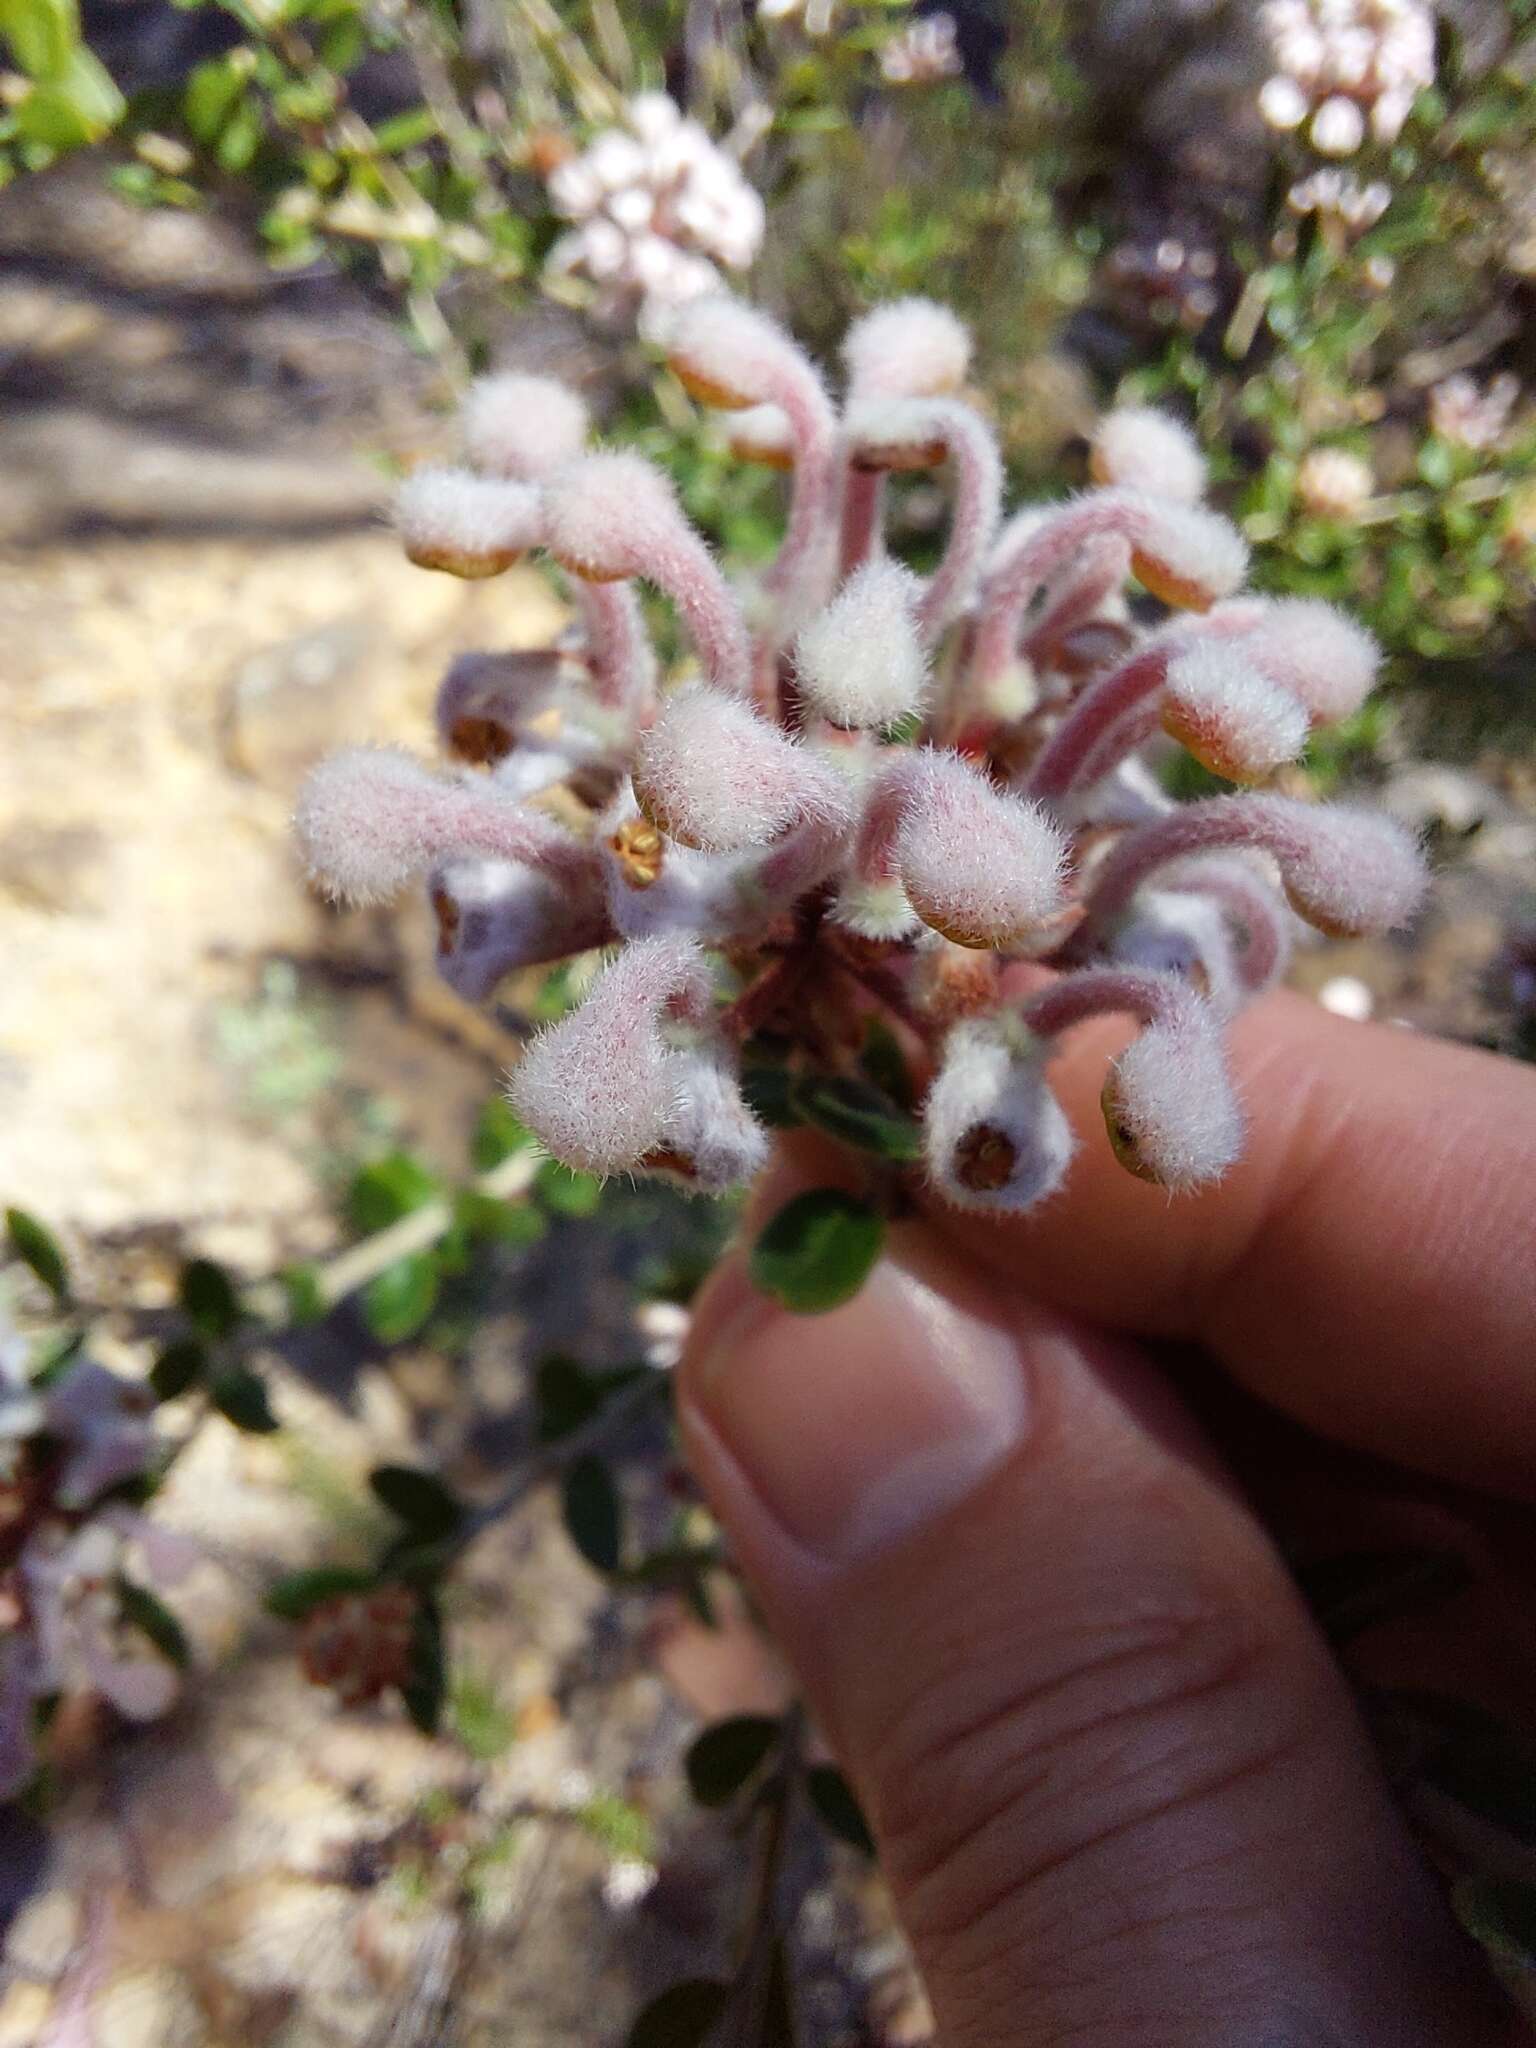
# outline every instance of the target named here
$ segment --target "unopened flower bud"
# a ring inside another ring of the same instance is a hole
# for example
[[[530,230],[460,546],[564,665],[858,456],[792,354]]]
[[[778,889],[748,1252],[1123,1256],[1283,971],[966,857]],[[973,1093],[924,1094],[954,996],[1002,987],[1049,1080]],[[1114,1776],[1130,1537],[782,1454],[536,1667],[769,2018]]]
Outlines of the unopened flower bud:
[[[960,1023],[950,1034],[924,1110],[925,1148],[930,1173],[938,1190],[954,1205],[974,1211],[1017,1212],[1030,1208],[1061,1186],[1075,1146],[1070,1124],[1044,1078],[1044,1047],[1013,1046],[991,1020]]]
[[[1187,1191],[1219,1178],[1235,1161],[1241,1149],[1243,1125],[1223,1055],[1215,1014],[1193,997],[1164,1020],[1150,1024],[1112,1065],[1101,1097],[1106,1125],[1117,1159],[1133,1174],[1172,1191]]]
[[[887,558],[866,563],[847,580],[829,606],[801,631],[795,646],[796,676],[802,692],[819,713],[837,726],[872,730],[892,725],[922,707],[928,684],[928,665],[914,622],[920,587],[911,572]]]
[[[1065,843],[1059,831],[1039,807],[998,791],[959,756],[925,750],[914,757],[894,841],[894,863],[914,909],[924,922],[959,945],[984,948],[1024,946],[1054,925],[1065,913]]]
[[[314,768],[301,793],[294,826],[313,878],[332,895],[358,904],[386,900],[441,858],[480,853],[561,872],[573,872],[590,860],[585,847],[551,818],[517,805],[478,778],[471,782],[442,780],[398,749],[358,748],[333,755]]]
[[[1188,506],[1200,502],[1206,487],[1206,463],[1194,435],[1183,422],[1153,407],[1125,406],[1107,415],[1096,429],[1091,441],[1090,470],[1095,482],[1107,486],[1124,486]]]
[[[630,1169],[671,1138],[677,1114],[676,1088],[659,1022],[670,1001],[686,989],[697,995],[705,976],[703,957],[695,943],[680,936],[633,940],[596,979],[581,1007],[534,1037],[513,1074],[508,1091],[513,1108],[559,1159],[578,1169],[604,1175]]]
[[[474,467],[490,476],[538,481],[543,479],[577,458],[585,447],[589,424],[588,410],[581,396],[558,379],[519,373],[504,373],[481,378],[472,384],[462,406],[461,423],[466,455]]]
[[[1373,493],[1374,479],[1370,466],[1350,450],[1330,446],[1311,449],[1301,462],[1296,473],[1296,491],[1304,509],[1314,517],[1348,523],[1354,521]]]
[[[793,469],[795,455],[794,442],[788,419],[781,407],[770,403],[727,411],[722,417],[729,451],[738,459],[785,471]]]
[[[771,317],[743,301],[723,293],[695,300],[677,309],[667,336],[668,363],[690,394],[706,405],[727,410],[784,401],[785,384],[815,379],[815,371],[797,343]]]
[[[675,1108],[666,1148],[640,1164],[703,1194],[723,1195],[747,1185],[766,1164],[770,1148],[768,1134],[751,1112],[743,1098],[733,1062],[722,1044],[714,1043],[681,1048],[669,1056]]]
[[[440,686],[434,715],[444,750],[455,759],[477,766],[495,765],[513,751],[521,728],[531,714],[535,716],[551,702],[561,680],[562,658],[553,648],[497,654],[469,653],[456,658]]]
[[[484,1001],[508,973],[599,946],[614,936],[603,900],[600,869],[595,859],[586,878],[553,877],[537,869],[495,860],[469,860],[446,863],[431,876],[428,893],[437,927],[437,967],[444,980],[467,1001]]]
[[[1265,607],[1258,624],[1237,643],[1243,656],[1268,677],[1301,700],[1316,724],[1332,724],[1355,714],[1375,685],[1382,654],[1369,631],[1334,605],[1315,599],[1280,599]]]
[[[1243,645],[1207,638],[1193,643],[1168,667],[1162,714],[1163,728],[1211,772],[1242,784],[1260,780],[1301,753],[1310,727],[1306,708],[1298,698],[1244,659]]]
[[[538,494],[525,485],[442,467],[420,467],[397,490],[393,515],[410,560],[419,566],[441,570],[470,580],[502,573],[542,540],[542,512]]]
[[[842,350],[853,399],[936,396],[955,392],[964,384],[970,366],[971,338],[965,326],[950,309],[926,298],[910,297],[878,306],[849,327]]]
[[[632,777],[636,799],[650,822],[683,845],[718,854],[768,845],[820,797],[831,775],[780,729],[771,725],[748,706],[704,685],[692,685],[675,692],[638,744]]]

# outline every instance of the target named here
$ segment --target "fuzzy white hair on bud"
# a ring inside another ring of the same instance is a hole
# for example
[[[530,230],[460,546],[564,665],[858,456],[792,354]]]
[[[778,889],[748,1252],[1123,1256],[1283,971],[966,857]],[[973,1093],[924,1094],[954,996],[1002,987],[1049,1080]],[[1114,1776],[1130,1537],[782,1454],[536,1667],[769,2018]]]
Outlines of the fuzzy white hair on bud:
[[[439,859],[477,853],[538,866],[569,877],[589,873],[593,856],[581,842],[547,815],[521,807],[479,778],[446,781],[400,750],[374,747],[345,750],[322,761],[307,778],[295,814],[295,831],[313,879],[333,897],[358,904],[386,900]]]
[[[850,326],[842,350],[853,399],[925,397],[949,394],[962,387],[969,372],[972,350],[971,335],[961,320],[947,307],[923,297],[910,297],[879,305]]]
[[[1246,659],[1246,646],[1213,639],[1197,640],[1168,665],[1162,712],[1163,728],[1214,774],[1242,783],[1260,780],[1302,753],[1311,723],[1301,700]]]
[[[704,685],[688,685],[673,694],[637,746],[633,770],[634,793],[642,811],[660,830],[683,845],[715,853],[739,852],[769,843],[791,824],[826,774],[784,731],[771,725],[748,706]]]
[[[1355,714],[1373,689],[1382,656],[1370,632],[1338,608],[1318,599],[1281,599],[1265,606],[1256,627],[1240,642],[1243,654],[1260,670],[1303,702],[1315,723],[1332,724]]]
[[[540,495],[528,485],[445,467],[423,466],[407,477],[396,492],[392,514],[410,560],[420,566],[438,569],[467,578],[480,578],[503,572],[544,538]]]
[[[742,300],[724,293],[691,300],[676,311],[665,339],[669,364],[689,393],[708,405],[727,410],[767,403],[783,404],[786,375],[796,381],[816,376],[808,359],[778,321]]]
[[[894,840],[894,864],[913,908],[924,922],[960,946],[1018,948],[1050,929],[1065,911],[1065,841],[1059,829],[1038,806],[999,791],[959,756],[925,749],[913,757]]]
[[[780,406],[766,403],[725,412],[721,417],[729,449],[738,459],[786,470],[793,468],[795,452],[794,441],[788,417]]]
[[[1224,1059],[1216,1015],[1196,999],[1188,999],[1145,1028],[1111,1066],[1102,1097],[1106,1125],[1116,1157],[1131,1172],[1173,1192],[1187,1192],[1220,1178],[1240,1155],[1244,1125]]]
[[[1250,554],[1245,541],[1229,520],[1198,505],[1186,505],[1152,497],[1144,491],[1117,491],[1112,495],[1122,503],[1123,528],[1131,544],[1133,571],[1149,593],[1180,609],[1203,610],[1237,590],[1246,576]]]
[[[461,410],[461,429],[466,457],[477,470],[494,477],[541,481],[575,460],[585,448],[590,422],[587,406],[578,393],[558,379],[509,371],[484,377],[471,384]]]
[[[599,450],[572,463],[551,480],[544,493],[548,549],[568,570],[597,581],[614,581],[637,576],[653,576],[656,562],[665,559],[685,525],[674,487],[657,466],[640,456],[617,450]]]
[[[1183,505],[1196,505],[1204,496],[1207,480],[1206,463],[1195,436],[1184,423],[1155,407],[1127,406],[1116,409],[1101,421],[1090,440],[1090,470],[1095,481],[1103,485],[1127,487]]]
[[[955,1206],[978,1212],[1014,1213],[1032,1208],[1063,1184],[1074,1148],[1074,1137],[1062,1108],[1044,1079],[1042,1047],[1015,1046],[990,1020],[964,1021],[951,1031],[924,1109],[925,1152],[930,1176],[938,1191]]]
[[[677,1093],[669,1052],[660,1028],[661,1016],[674,996],[705,979],[704,959],[696,943],[683,937],[658,937],[632,942],[599,974],[580,1007],[533,1038],[510,1079],[508,1094],[513,1109],[559,1160],[583,1171],[606,1175],[634,1168],[671,1138],[677,1116]]]
[[[917,632],[916,617],[920,588],[917,578],[897,562],[884,558],[867,563],[851,575],[827,607],[801,631],[794,648],[798,685],[815,710],[832,723],[845,728],[877,730],[894,724],[923,707],[928,687],[928,662]]]
[[[681,1048],[670,1055],[670,1072],[674,1095],[674,1110],[667,1151],[676,1155],[681,1179],[701,1193],[721,1196],[747,1185],[766,1164],[770,1148],[768,1133],[749,1109],[742,1095],[735,1065],[723,1045],[715,1042]]]

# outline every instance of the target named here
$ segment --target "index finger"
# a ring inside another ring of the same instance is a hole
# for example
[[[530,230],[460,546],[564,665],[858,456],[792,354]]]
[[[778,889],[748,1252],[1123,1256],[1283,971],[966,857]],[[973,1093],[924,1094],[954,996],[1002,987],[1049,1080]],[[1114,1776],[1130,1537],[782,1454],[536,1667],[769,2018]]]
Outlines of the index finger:
[[[1097,1102],[1107,1060],[1129,1037],[1118,1020],[1072,1032],[1049,1074],[1081,1142],[1064,1191],[1023,1217],[991,1220],[936,1207],[934,1220],[972,1255],[1041,1299],[1114,1327],[1202,1342],[1248,1389],[1331,1437],[1456,1479],[1536,1495],[1536,1071],[1506,1059],[1391,1029],[1338,1020],[1296,995],[1278,995],[1245,1014],[1232,1033],[1231,1064],[1250,1128],[1243,1159],[1217,1187],[1176,1199],[1127,1175],[1110,1155]]]

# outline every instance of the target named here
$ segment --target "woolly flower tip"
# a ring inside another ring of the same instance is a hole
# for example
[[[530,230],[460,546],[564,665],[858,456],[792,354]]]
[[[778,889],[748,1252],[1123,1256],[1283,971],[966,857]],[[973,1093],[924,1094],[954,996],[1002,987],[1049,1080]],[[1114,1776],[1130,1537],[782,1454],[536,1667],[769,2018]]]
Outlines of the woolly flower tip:
[[[523,484],[444,467],[426,466],[407,476],[394,497],[393,517],[410,559],[419,565],[473,578],[501,572],[542,539],[542,514],[538,492]]]
[[[909,788],[895,839],[895,862],[912,905],[924,922],[959,945],[980,948],[1017,946],[1063,913],[1065,842],[1057,828],[1039,807],[996,789],[958,756],[926,749],[913,758]]]
[[[1204,610],[1239,587],[1248,571],[1248,548],[1235,527],[1224,517],[1198,506],[1177,504],[1140,490],[1116,490],[1111,505],[1128,526],[1134,572],[1147,590],[1171,605],[1186,609]]]
[[[423,866],[431,853],[423,838],[423,815],[436,799],[440,784],[426,768],[398,749],[366,747],[342,751],[317,764],[306,780],[295,813],[296,834],[312,878],[333,897],[356,903],[380,901],[395,895]]]
[[[1248,663],[1238,649],[1217,640],[1196,644],[1169,666],[1162,722],[1166,730],[1212,772],[1238,782],[1257,781],[1300,754],[1310,726],[1306,707],[1289,691]]]
[[[606,450],[577,460],[549,482],[544,494],[548,549],[565,567],[592,580],[605,581],[650,574],[658,556],[666,553],[686,529],[673,486],[658,468],[638,455]]]
[[[926,298],[910,297],[879,306],[851,325],[842,348],[852,396],[856,399],[938,396],[961,388],[970,368],[971,338],[965,326],[950,309]]]
[[[1183,505],[1197,504],[1204,495],[1207,478],[1205,460],[1194,435],[1186,425],[1170,415],[1150,407],[1122,407],[1103,418],[1092,438],[1090,462],[1092,476],[1101,484],[1127,487]]]
[[[466,456],[476,468],[496,477],[540,480],[579,457],[586,443],[590,420],[585,402],[573,389],[556,379],[523,373],[505,373],[481,378],[471,385],[462,407],[461,424]]]
[[[740,460],[757,462],[775,468],[792,469],[794,460],[794,441],[787,416],[778,405],[765,404],[727,411],[724,423],[730,452]]]
[[[948,401],[902,396],[860,401],[848,409],[846,428],[854,468],[877,472],[936,468],[948,454],[949,420],[944,414]]]
[[[1173,1191],[1189,1190],[1219,1177],[1234,1163],[1241,1149],[1243,1125],[1224,1060],[1214,1016],[1193,1000],[1167,1021],[1150,1025],[1112,1065],[1103,1093],[1103,1109],[1112,1146],[1121,1163],[1134,1174]]]
[[[707,1194],[723,1195],[750,1182],[766,1163],[770,1148],[767,1132],[747,1108],[736,1074],[722,1047],[714,1046],[682,1049],[671,1056],[671,1074],[676,1106],[667,1148],[686,1183]]]
[[[511,1078],[507,1094],[514,1110],[560,1160],[581,1170],[604,1175],[632,1168],[669,1137],[676,1114],[676,1095],[658,1019],[666,1003],[701,967],[702,955],[693,943],[673,936],[631,942],[597,978],[580,1008],[533,1038]]]
[[[1045,1082],[1040,1057],[1021,1056],[1006,1046],[986,1022],[962,1023],[950,1033],[943,1061],[925,1105],[925,1148],[930,1174],[941,1193],[954,1205],[976,1211],[1016,1212],[1029,1208],[1055,1190],[1063,1182],[1075,1143],[1064,1111]]]
[[[681,688],[665,704],[658,719],[639,741],[633,771],[634,792],[641,809],[656,827],[683,844],[717,854],[769,844],[792,821],[819,783],[815,766],[785,733],[770,725],[747,705],[702,683]]]
[[[449,862],[432,873],[428,893],[438,930],[437,967],[444,980],[468,1001],[483,1001],[509,971],[563,956],[585,945],[600,943],[609,930],[594,888],[585,902],[564,877],[557,880],[535,868],[491,858]]]
[[[821,715],[842,728],[875,729],[893,724],[920,708],[928,687],[928,665],[916,628],[917,579],[897,562],[883,558],[864,565],[849,577],[827,608],[800,632],[795,647],[796,674],[801,688]]]
[[[669,364],[691,394],[705,403],[728,410],[776,400],[787,372],[797,377],[815,376],[807,358],[783,328],[769,316],[735,297],[722,294],[696,299],[683,305],[673,316],[665,339]]]
[[[1330,724],[1350,716],[1361,707],[1374,685],[1381,658],[1375,639],[1363,626],[1336,607],[1319,600],[1280,599],[1267,607],[1256,629],[1241,641],[1242,654],[1264,673],[1301,700],[1315,721]]]
[[[1331,937],[1358,936],[1407,925],[1422,901],[1427,879],[1416,838],[1400,824],[1381,815],[1341,805],[1309,805],[1287,798],[1262,796],[1243,800],[1265,806],[1284,833],[1295,842],[1281,854],[1285,890],[1298,914]]]

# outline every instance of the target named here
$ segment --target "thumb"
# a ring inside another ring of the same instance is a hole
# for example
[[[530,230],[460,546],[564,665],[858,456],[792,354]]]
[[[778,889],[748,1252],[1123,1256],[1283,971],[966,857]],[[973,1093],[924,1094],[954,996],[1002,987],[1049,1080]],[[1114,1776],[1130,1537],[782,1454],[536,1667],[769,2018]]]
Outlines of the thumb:
[[[920,1226],[906,1225],[856,1301],[816,1319],[785,1316],[752,1290],[738,1256],[705,1293],[679,1386],[689,1453],[747,1575],[869,1812],[885,1870],[924,1971],[946,2048],[1054,2043],[1264,2048],[1340,2042],[1437,2048],[1498,2038],[1478,1967],[1459,1942],[1388,1801],[1339,1677],[1263,1534],[1142,1358],[977,1277]]]

